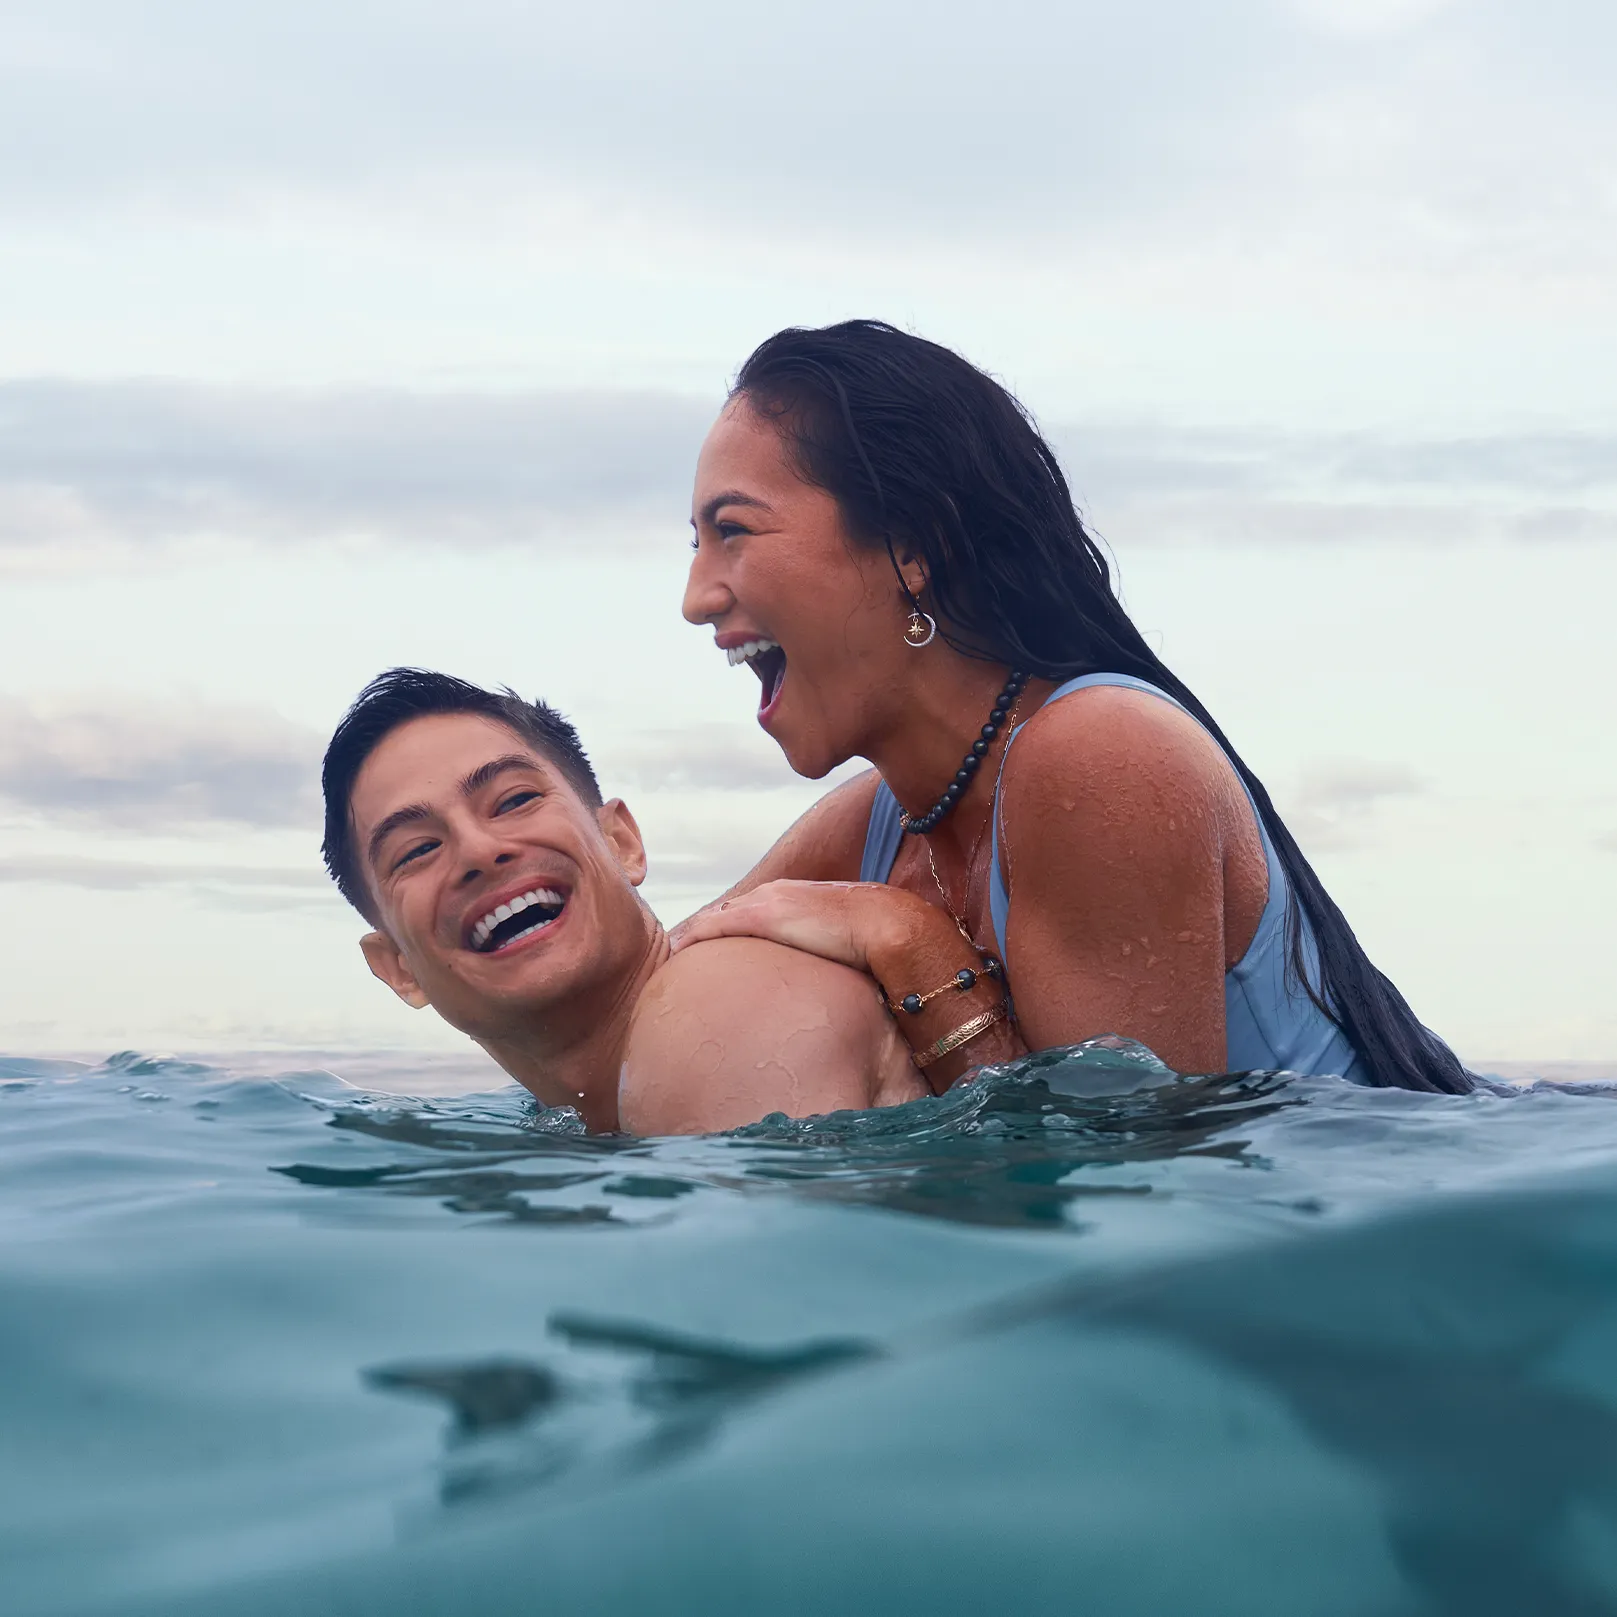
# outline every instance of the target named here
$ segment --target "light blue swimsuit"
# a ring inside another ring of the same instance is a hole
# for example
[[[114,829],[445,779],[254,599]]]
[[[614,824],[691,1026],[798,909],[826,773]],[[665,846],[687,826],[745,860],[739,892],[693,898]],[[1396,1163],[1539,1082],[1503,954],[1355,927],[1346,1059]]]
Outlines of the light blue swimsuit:
[[[1268,897],[1257,929],[1245,955],[1225,976],[1228,1070],[1282,1069],[1309,1075],[1339,1074],[1359,1084],[1368,1082],[1363,1065],[1343,1032],[1314,1004],[1300,984],[1288,977],[1285,918],[1290,884],[1254,802],[1253,809],[1268,866]],[[903,836],[898,803],[884,781],[877,787],[862,862],[861,881],[887,881]],[[999,789],[996,783],[990,865],[990,914],[1000,953],[1004,959],[1009,896],[1001,875],[998,849]],[[1098,673],[1072,679],[1051,692],[1050,702],[1075,691],[1096,686],[1117,686],[1145,692],[1185,709],[1167,693],[1142,680],[1122,674]],[[1318,984],[1318,948],[1307,917],[1299,912],[1303,955],[1310,981]]]

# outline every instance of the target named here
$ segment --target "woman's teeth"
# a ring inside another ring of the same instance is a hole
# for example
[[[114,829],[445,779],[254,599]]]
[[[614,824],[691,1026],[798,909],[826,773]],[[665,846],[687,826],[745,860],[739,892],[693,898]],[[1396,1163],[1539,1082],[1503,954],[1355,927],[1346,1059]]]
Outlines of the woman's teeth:
[[[764,638],[749,641],[740,646],[726,649],[726,656],[731,667],[744,663],[749,663],[767,651],[779,649],[777,642]]]
[[[536,889],[501,904],[478,921],[470,932],[473,949],[481,951],[510,942],[552,921],[565,903],[563,896],[551,889]],[[532,917],[530,924],[516,929],[504,928],[504,923],[534,907],[541,911]],[[490,944],[494,933],[503,927],[504,931],[497,944]]]

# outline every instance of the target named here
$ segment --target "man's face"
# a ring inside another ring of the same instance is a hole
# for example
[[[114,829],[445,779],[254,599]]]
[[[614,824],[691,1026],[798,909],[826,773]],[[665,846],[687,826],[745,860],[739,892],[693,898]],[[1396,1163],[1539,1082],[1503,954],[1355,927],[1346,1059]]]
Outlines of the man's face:
[[[519,1037],[546,1009],[569,995],[593,997],[627,974],[646,943],[648,920],[632,888],[645,876],[644,850],[632,818],[616,800],[598,811],[581,800],[557,767],[505,725],[476,714],[440,714],[413,719],[390,732],[367,758],[349,798],[355,853],[379,915],[380,930],[363,941],[372,970],[412,1005],[431,1004],[450,1024],[483,1041]]]

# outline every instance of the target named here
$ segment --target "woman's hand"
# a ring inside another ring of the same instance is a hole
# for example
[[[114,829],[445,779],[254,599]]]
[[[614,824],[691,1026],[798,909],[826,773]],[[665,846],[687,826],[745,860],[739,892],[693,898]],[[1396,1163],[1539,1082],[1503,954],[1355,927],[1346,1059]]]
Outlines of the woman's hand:
[[[912,993],[922,994],[949,983],[963,967],[982,973],[982,958],[943,910],[904,890],[883,884],[776,880],[698,911],[670,933],[671,947],[676,951],[699,941],[736,935],[762,938],[850,966],[875,978],[890,1007]],[[913,1051],[922,1052],[960,1025],[998,1004],[1007,990],[983,973],[973,988],[934,996],[918,1015],[898,1014],[898,1024]],[[923,1076],[939,1094],[974,1065],[1010,1060],[1026,1051],[1014,1029],[1003,1020],[966,1046],[928,1066]]]
[[[929,930],[938,913],[914,895],[882,884],[789,880],[776,880],[704,907],[670,932],[670,948],[675,952],[696,942],[723,937],[746,936],[770,940],[878,976],[872,959],[886,959],[915,932]]]

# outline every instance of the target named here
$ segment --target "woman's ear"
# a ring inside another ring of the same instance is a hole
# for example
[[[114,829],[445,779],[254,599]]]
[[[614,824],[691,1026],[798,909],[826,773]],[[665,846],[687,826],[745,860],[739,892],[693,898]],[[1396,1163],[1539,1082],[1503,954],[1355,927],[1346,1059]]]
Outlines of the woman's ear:
[[[373,931],[360,938],[360,947],[373,974],[393,990],[406,1004],[418,1009],[427,1007],[429,1001],[398,948],[387,935],[379,931]]]
[[[635,819],[622,800],[614,798],[605,803],[598,812],[598,820],[604,835],[629,883],[637,887],[642,884],[647,873],[648,865],[643,838]]]
[[[900,581],[912,600],[919,598],[926,587],[929,577],[925,561],[919,549],[908,541],[894,540],[890,547],[890,556]]]

